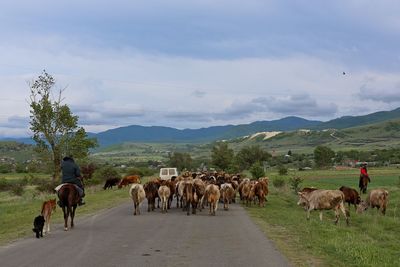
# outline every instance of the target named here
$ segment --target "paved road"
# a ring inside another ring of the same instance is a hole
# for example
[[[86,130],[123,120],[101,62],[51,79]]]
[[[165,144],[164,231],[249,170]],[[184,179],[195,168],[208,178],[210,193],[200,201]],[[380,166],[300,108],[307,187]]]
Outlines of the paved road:
[[[69,231],[65,232],[62,225],[53,225],[53,232],[39,240],[33,237],[18,241],[5,247],[0,247],[0,266],[158,266],[289,266],[288,262],[250,219],[242,207],[236,204],[231,205],[229,212],[219,209],[216,216],[209,216],[207,211],[188,216],[179,209],[174,208],[166,214],[161,214],[158,210],[149,214],[145,204],[141,209],[143,214],[139,216],[132,216],[132,203],[127,203],[93,216],[85,218],[77,218],[75,228]],[[59,211],[55,216],[61,216]]]

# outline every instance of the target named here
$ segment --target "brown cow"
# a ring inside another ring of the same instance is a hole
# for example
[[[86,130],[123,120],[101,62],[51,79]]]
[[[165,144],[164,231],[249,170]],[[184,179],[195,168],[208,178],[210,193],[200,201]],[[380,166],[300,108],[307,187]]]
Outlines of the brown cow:
[[[190,215],[190,204],[192,207],[192,214],[196,214],[198,199],[195,189],[194,184],[193,186],[193,181],[184,181],[183,192],[183,199],[185,202],[184,208],[183,209],[187,211],[187,215]]]
[[[225,183],[221,185],[221,187],[220,192],[223,200],[224,206],[224,210],[229,210],[229,205],[231,201],[235,198],[235,193],[236,193],[231,183]]]
[[[196,195],[198,202],[200,202],[200,201],[203,197],[205,193],[205,184],[201,179],[197,178],[193,180],[193,184]],[[198,207],[200,211],[204,208],[204,207],[202,201]],[[196,203],[198,204],[200,203]]]
[[[205,194],[203,198],[206,198],[210,206],[210,215],[214,215],[215,216],[216,211],[218,207],[218,202],[220,198],[220,192],[218,186],[214,184],[210,184],[208,185],[207,185],[205,190]]]
[[[268,186],[264,180],[257,182],[254,187],[254,194],[258,199],[260,208],[262,205],[264,208],[265,204],[265,200],[266,196],[268,193]]]
[[[119,188],[123,188],[121,187],[128,185],[128,184],[139,183],[140,185],[140,176],[138,175],[130,175],[125,177],[119,182],[118,187]]]
[[[299,200],[297,204],[303,206],[307,213],[307,221],[310,217],[310,210],[320,210],[320,219],[322,222],[322,210],[327,210],[334,209],[335,213],[336,221],[335,219],[335,224],[337,224],[339,217],[339,209],[343,213],[346,219],[347,226],[349,223],[349,219],[348,221],[349,213],[345,209],[344,205],[344,201],[345,197],[343,192],[339,190],[325,190],[319,189],[308,193],[298,192]]]
[[[338,189],[343,192],[345,196],[345,202],[348,203],[349,208],[350,208],[350,204],[353,204],[356,210],[359,203],[360,205],[361,199],[358,193],[355,189],[344,186],[342,186]]]
[[[385,215],[386,210],[388,202],[388,197],[389,193],[387,190],[383,189],[374,189],[369,192],[366,201],[361,201],[361,202],[357,209],[357,213],[361,213],[370,207],[373,208],[377,207],[376,208],[381,211],[382,214]]]
[[[175,179],[173,180],[168,180],[165,182],[165,186],[166,185],[169,187],[170,191],[170,195],[168,199],[168,203],[167,208],[169,209],[171,208],[171,204],[176,191],[176,184]]]
[[[148,201],[148,212],[153,211],[154,211],[155,207],[155,200],[158,196],[158,191],[159,183],[156,181],[150,181],[146,183],[143,185],[145,191],[146,197]]]

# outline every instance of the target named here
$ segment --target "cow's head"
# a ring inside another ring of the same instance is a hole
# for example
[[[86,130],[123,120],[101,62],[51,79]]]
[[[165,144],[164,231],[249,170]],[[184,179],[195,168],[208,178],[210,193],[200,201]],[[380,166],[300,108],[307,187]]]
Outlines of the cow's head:
[[[361,202],[360,200],[360,204],[357,207],[357,208],[356,212],[359,213],[361,213],[368,209],[368,205],[367,202],[362,200]]]
[[[356,198],[355,202],[358,206],[361,202],[361,199],[359,195],[357,193],[357,198]]]
[[[299,200],[298,199],[297,205],[304,207],[305,211],[309,206],[309,201],[305,193],[303,192],[298,192]]]

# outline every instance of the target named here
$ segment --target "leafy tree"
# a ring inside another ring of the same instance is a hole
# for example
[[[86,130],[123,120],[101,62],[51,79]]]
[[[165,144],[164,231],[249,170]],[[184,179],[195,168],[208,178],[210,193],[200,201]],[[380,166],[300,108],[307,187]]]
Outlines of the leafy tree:
[[[329,166],[332,164],[332,158],[336,157],[335,156],[335,152],[331,149],[329,147],[323,146],[317,146],[314,150],[314,158],[316,166],[320,167]]]
[[[169,166],[178,168],[179,171],[181,171],[185,169],[190,170],[192,167],[192,159],[189,153],[185,153],[175,152],[169,157]]]
[[[30,123],[33,134],[33,139],[36,143],[36,150],[44,161],[52,162],[51,167],[53,174],[53,181],[59,180],[61,169],[61,161],[63,156],[68,155],[72,155],[77,159],[87,157],[89,149],[95,147],[98,142],[94,139],[89,139],[83,127],[78,127],[78,116],[73,115],[68,105],[62,103],[62,95],[63,89],[59,90],[57,99],[53,99],[53,88],[55,85],[55,79],[45,71],[30,85],[31,96],[30,94]]]
[[[221,170],[225,170],[229,168],[232,164],[234,157],[234,151],[228,147],[228,144],[224,142],[220,142],[213,146],[211,154],[211,158],[212,164],[221,169]]]
[[[247,169],[251,166],[257,162],[261,164],[264,160],[265,161],[272,157],[271,156],[268,152],[264,151],[260,146],[256,145],[252,146],[247,146],[242,148],[237,154],[235,158],[235,159],[241,170],[243,170]]]
[[[250,173],[251,173],[253,178],[256,179],[260,178],[261,177],[265,176],[265,173],[263,168],[259,162],[257,162],[253,164],[250,169]]]

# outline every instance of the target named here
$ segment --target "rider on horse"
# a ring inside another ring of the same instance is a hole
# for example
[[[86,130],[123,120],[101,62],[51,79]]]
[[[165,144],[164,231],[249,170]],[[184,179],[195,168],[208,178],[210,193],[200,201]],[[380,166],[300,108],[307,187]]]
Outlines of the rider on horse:
[[[76,164],[71,156],[66,156],[68,157],[64,157],[61,165],[62,175],[62,183],[69,183],[74,184],[76,185],[78,190],[81,197],[79,204],[80,205],[84,205],[85,203],[83,198],[85,195],[83,184],[81,179],[82,179],[79,166]]]
[[[359,184],[361,189],[362,181],[363,177],[366,177],[368,180],[368,182],[372,182],[371,181],[368,174],[367,169],[367,163],[362,163],[360,170],[360,177]]]

